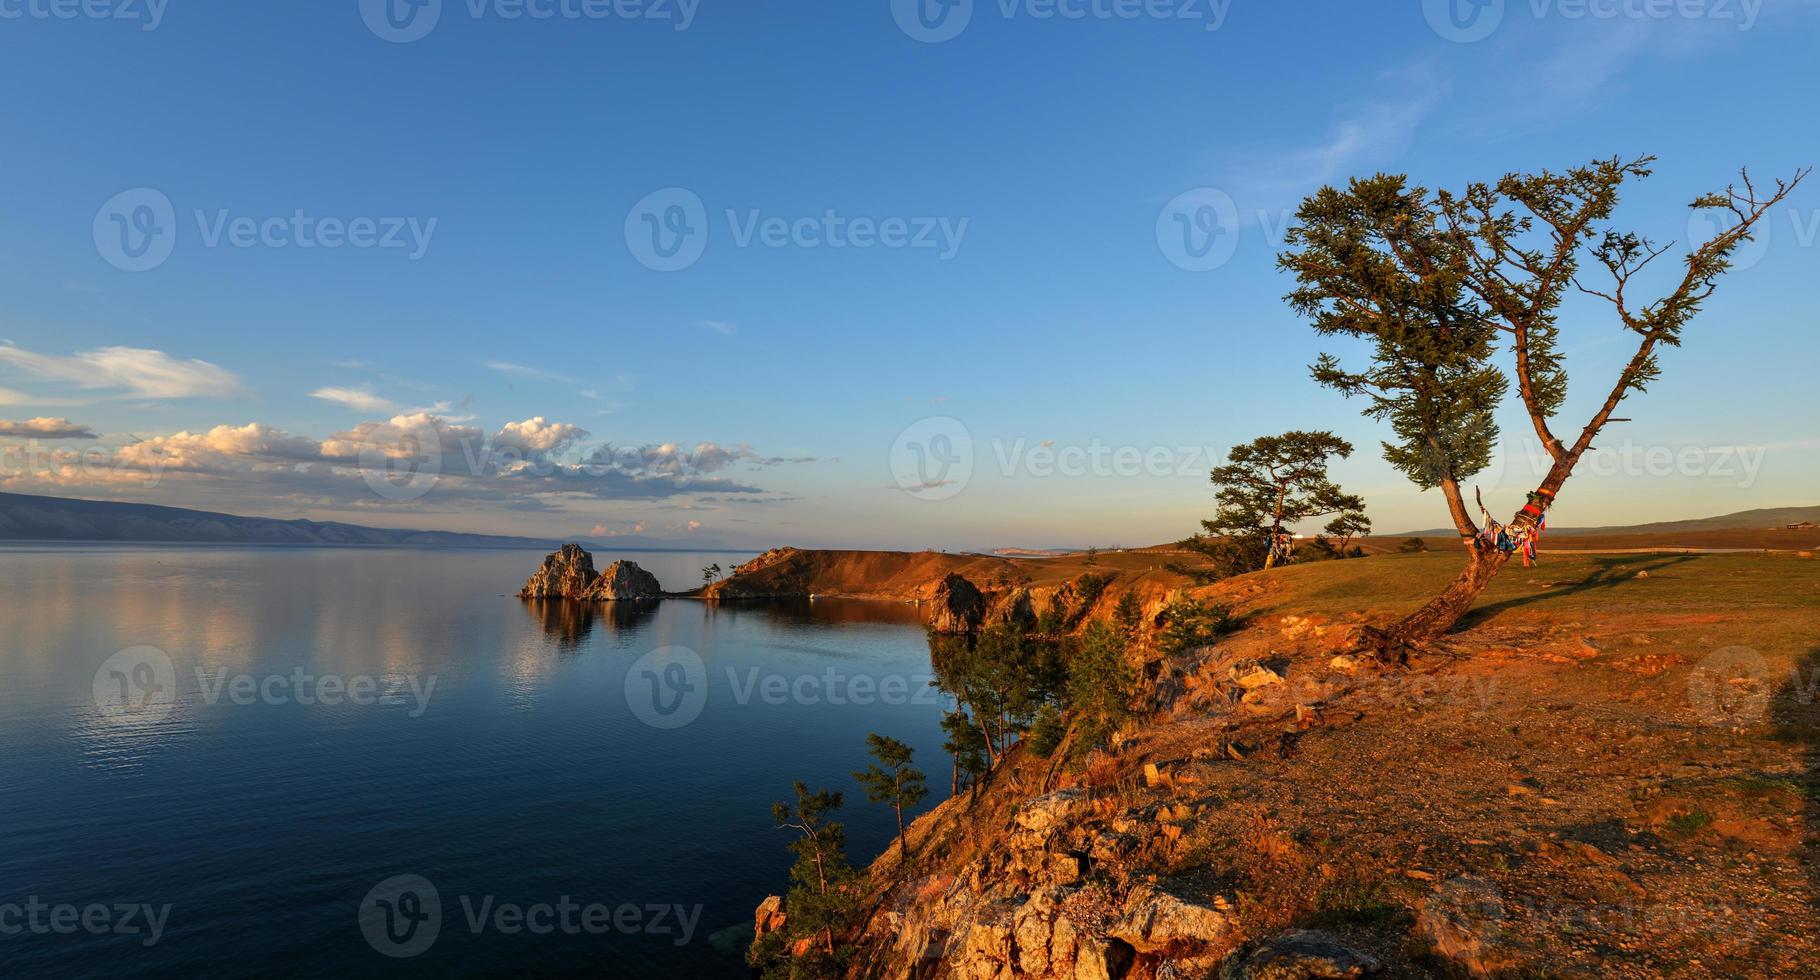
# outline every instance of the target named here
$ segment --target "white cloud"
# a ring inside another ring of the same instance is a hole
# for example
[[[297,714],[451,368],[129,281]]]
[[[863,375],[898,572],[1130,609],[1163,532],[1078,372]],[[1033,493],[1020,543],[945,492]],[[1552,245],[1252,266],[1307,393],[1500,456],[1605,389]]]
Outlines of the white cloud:
[[[516,450],[528,454],[542,454],[561,451],[578,439],[587,437],[588,432],[575,425],[567,423],[550,423],[542,415],[520,422],[507,423],[494,437],[493,443],[496,448]]]
[[[212,363],[200,360],[179,361],[158,350],[115,346],[63,356],[40,354],[9,344],[0,345],[0,363],[7,363],[24,373],[44,379],[63,382],[88,390],[119,389],[134,396],[150,398],[231,397],[245,391],[236,375]]]
[[[701,320],[700,325],[716,332],[726,335],[732,335],[736,333],[738,329],[737,325],[729,322],[716,320]]]
[[[1217,169],[1227,176],[1215,182],[1233,196],[1248,219],[1255,216],[1248,211],[1291,205],[1325,185],[1334,184],[1355,175],[1394,164],[1451,87],[1426,69],[1412,69],[1390,78],[1397,94],[1381,96],[1353,104],[1342,113],[1320,140],[1305,145],[1237,152]]]
[[[98,435],[88,426],[75,423],[63,417],[36,417],[23,422],[0,420],[0,437],[23,437],[49,439],[95,439]]]
[[[310,397],[342,405],[357,411],[369,412],[392,411],[397,408],[390,400],[366,390],[337,387],[324,387],[310,393]]]
[[[483,366],[493,371],[510,376],[530,380],[537,380],[567,383],[574,383],[574,378],[560,373],[504,361],[490,360],[483,362]]]
[[[252,422],[241,426],[219,425],[199,434],[185,431],[148,438],[127,445],[116,451],[115,458],[123,466],[145,469],[223,471],[238,462],[310,461],[321,457],[321,446],[316,442],[261,423]]]

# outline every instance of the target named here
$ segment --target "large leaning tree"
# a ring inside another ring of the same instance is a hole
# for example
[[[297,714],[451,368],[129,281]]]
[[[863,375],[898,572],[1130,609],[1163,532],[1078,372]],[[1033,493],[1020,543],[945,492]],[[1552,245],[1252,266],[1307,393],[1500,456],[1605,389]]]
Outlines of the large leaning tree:
[[[1643,270],[1672,249],[1609,223],[1625,182],[1649,176],[1654,157],[1601,159],[1563,172],[1512,173],[1492,184],[1476,183],[1457,194],[1411,186],[1406,176],[1382,174],[1323,189],[1302,203],[1278,262],[1298,283],[1287,301],[1323,335],[1364,339],[1373,347],[1369,365],[1354,371],[1326,354],[1312,368],[1317,383],[1368,401],[1364,415],[1389,422],[1396,439],[1385,443],[1386,458],[1422,490],[1440,488],[1469,556],[1455,582],[1417,611],[1384,632],[1385,646],[1398,647],[1435,639],[1460,619],[1512,555],[1481,535],[1462,494],[1462,483],[1487,466],[1499,433],[1493,416],[1513,380],[1525,411],[1552,464],[1507,528],[1517,536],[1531,533],[1622,401],[1659,376],[1662,348],[1675,346],[1761,218],[1793,191],[1810,170],[1760,189],[1743,172],[1739,182],[1695,199],[1689,207],[1729,219],[1727,228],[1689,252],[1653,299],[1639,300]],[[1571,289],[1597,298],[1637,347],[1586,424],[1566,439],[1554,427],[1569,385],[1560,345],[1560,306]]]
[[[1293,431],[1259,438],[1231,449],[1226,463],[1210,472],[1218,506],[1213,518],[1202,521],[1203,532],[1182,542],[1185,546],[1209,556],[1221,577],[1258,570],[1275,564],[1271,542],[1286,534],[1289,528],[1320,517],[1333,517],[1326,529],[1331,533],[1355,534],[1369,527],[1362,498],[1346,493],[1328,477],[1329,460],[1351,456],[1353,445],[1330,432]]]

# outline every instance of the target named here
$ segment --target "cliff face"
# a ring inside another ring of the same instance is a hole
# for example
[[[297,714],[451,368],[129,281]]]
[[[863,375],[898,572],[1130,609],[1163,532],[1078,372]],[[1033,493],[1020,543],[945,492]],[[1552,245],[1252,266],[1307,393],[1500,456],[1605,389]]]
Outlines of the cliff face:
[[[602,572],[596,572],[591,555],[578,545],[568,544],[546,557],[538,571],[531,576],[519,593],[520,598],[537,599],[568,599],[580,601],[613,601],[657,598],[665,595],[656,577],[630,561],[615,562]]]

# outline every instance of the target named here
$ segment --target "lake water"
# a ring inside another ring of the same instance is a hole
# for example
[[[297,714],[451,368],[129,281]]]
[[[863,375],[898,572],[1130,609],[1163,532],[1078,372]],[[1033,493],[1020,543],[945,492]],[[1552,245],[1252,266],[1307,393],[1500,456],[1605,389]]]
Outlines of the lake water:
[[[865,734],[878,730],[913,744],[937,802],[948,786],[925,640],[914,607],[853,601],[723,606],[676,600],[638,609],[526,603],[511,596],[542,558],[526,551],[0,547],[0,971],[9,976],[432,974],[484,975],[601,973],[623,976],[741,976],[755,903],[785,886],[788,834],[773,828],[768,807],[798,779],[844,790],[852,858],[862,864],[889,844],[895,825],[888,808],[866,803],[849,773],[866,765]],[[674,589],[695,583],[709,561],[729,568],[746,554],[598,553],[596,563],[631,557]]]

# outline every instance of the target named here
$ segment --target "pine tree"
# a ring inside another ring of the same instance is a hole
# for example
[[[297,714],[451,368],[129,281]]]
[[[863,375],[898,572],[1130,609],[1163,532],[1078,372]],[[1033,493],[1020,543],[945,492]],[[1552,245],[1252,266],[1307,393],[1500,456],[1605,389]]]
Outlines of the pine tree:
[[[869,752],[877,762],[866,769],[852,774],[866,792],[869,802],[890,803],[896,813],[900,856],[908,856],[904,817],[905,808],[919,803],[928,793],[925,774],[911,766],[914,750],[907,744],[872,732],[867,739]]]
[[[1216,516],[1202,522],[1204,532],[1182,543],[1213,558],[1219,578],[1270,567],[1281,557],[1271,544],[1286,535],[1289,527],[1314,518],[1334,516],[1335,521],[1365,521],[1363,499],[1345,493],[1327,477],[1330,458],[1348,458],[1353,450],[1351,444],[1329,432],[1292,431],[1260,438],[1231,450],[1227,464],[1212,470],[1211,481],[1216,487]]]
[[[1732,219],[1729,228],[1684,255],[1682,271],[1667,294],[1638,306],[1634,279],[1670,248],[1610,225],[1624,182],[1649,176],[1653,157],[1601,159],[1561,173],[1508,174],[1494,184],[1475,183],[1457,195],[1411,186],[1406,176],[1382,174],[1352,180],[1344,191],[1327,186],[1301,204],[1278,264],[1297,279],[1287,301],[1323,335],[1369,340],[1373,349],[1368,368],[1352,372],[1333,355],[1322,355],[1312,370],[1317,383],[1366,400],[1365,416],[1389,422],[1396,441],[1384,443],[1385,457],[1422,490],[1439,488],[1468,552],[1468,564],[1453,584],[1381,638],[1388,649],[1435,638],[1457,623],[1511,555],[1480,535],[1460,487],[1488,465],[1499,432],[1493,416],[1512,382],[1552,465],[1507,527],[1517,537],[1531,533],[1624,397],[1659,377],[1661,349],[1679,345],[1683,328],[1697,314],[1760,219],[1799,185],[1807,169],[1761,193],[1744,173],[1739,184],[1696,198],[1689,207]],[[1616,324],[1638,345],[1591,418],[1571,443],[1555,436],[1553,422],[1567,395],[1568,381],[1559,339],[1560,306],[1570,287],[1607,302]],[[1512,361],[1509,373],[1494,360],[1507,341]],[[1583,265],[1600,275],[1600,289],[1585,284]]]
[[[791,883],[786,899],[788,936],[815,940],[821,954],[833,960],[837,955],[833,934],[846,926],[857,904],[850,888],[857,875],[845,856],[845,825],[831,820],[830,815],[844,804],[841,792],[824,790],[811,793],[805,783],[795,782],[795,804],[773,803],[773,818],[777,827],[796,831],[799,837],[789,845],[795,859],[790,870]],[[755,944],[753,958],[760,954]],[[801,972],[792,966],[791,975]]]

